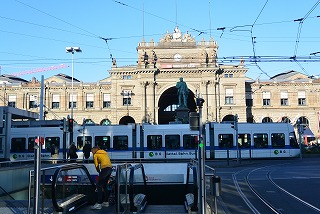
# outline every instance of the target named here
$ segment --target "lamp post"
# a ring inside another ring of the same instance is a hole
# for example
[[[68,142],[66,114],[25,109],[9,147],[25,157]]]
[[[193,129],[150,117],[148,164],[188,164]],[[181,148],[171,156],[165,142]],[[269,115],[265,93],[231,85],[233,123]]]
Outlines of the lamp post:
[[[74,95],[74,89],[73,91],[74,85],[74,53],[77,52],[81,52],[83,51],[79,48],[81,47],[66,47],[66,53],[71,53],[72,55],[72,76],[71,85],[72,83],[71,90],[71,107],[70,105],[71,111],[71,118],[73,121],[73,115],[74,101],[73,103]],[[70,146],[73,142],[73,128],[71,132],[70,130],[70,140],[69,138]]]
[[[66,53],[72,53],[72,76],[71,85],[72,83],[71,90],[71,107],[70,105],[71,109],[71,119],[73,119],[73,106],[74,108],[73,100],[73,96],[74,96],[73,92],[74,76],[74,53],[77,52],[81,52],[83,51],[79,48],[81,47],[66,47]]]

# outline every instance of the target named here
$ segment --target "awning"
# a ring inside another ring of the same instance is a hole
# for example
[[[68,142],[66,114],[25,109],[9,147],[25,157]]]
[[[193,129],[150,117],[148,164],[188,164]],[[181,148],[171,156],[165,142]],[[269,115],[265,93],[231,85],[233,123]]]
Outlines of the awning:
[[[311,137],[315,137],[313,133],[310,129],[311,128],[306,127],[303,134],[305,135],[303,136]]]

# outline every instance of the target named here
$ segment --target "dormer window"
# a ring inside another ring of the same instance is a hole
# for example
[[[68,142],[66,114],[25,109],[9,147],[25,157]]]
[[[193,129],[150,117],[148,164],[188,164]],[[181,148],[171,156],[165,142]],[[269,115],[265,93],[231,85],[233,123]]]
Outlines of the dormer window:
[[[123,79],[132,79],[132,76],[130,75],[125,75],[124,74]]]

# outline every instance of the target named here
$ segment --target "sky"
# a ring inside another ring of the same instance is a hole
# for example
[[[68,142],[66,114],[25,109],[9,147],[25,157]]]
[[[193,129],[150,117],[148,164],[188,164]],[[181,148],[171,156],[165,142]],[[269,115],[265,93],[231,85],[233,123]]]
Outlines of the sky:
[[[172,32],[177,25],[183,34],[187,31],[198,41],[204,40],[209,41],[211,36],[219,45],[218,56],[220,64],[238,64],[241,57],[245,60],[245,66],[249,69],[246,76],[253,79],[268,79],[273,76],[287,71],[294,70],[310,76],[319,76],[320,54],[312,54],[320,51],[320,17],[320,0],[212,0],[163,0],[159,1],[151,0],[50,0],[0,0],[0,62],[1,74],[12,74],[19,73],[19,77],[30,81],[34,76],[40,81],[42,75],[47,78],[60,73],[72,76],[72,54],[66,52],[65,47],[80,47],[83,52],[74,54],[74,77],[84,82],[96,82],[109,76],[108,72],[111,68],[111,57],[116,58],[118,66],[135,65],[138,58],[136,48],[138,44],[143,39],[148,42],[152,39],[157,42],[162,38],[167,31]],[[36,69],[44,69],[38,73]],[[58,69],[50,70],[51,66]]]

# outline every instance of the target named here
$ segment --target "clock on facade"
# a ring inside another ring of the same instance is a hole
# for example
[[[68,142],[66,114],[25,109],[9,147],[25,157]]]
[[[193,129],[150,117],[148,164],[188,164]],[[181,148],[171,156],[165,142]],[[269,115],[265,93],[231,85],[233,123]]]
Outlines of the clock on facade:
[[[182,57],[180,54],[175,54],[174,56],[174,60],[177,61],[181,61]]]

